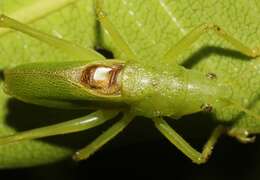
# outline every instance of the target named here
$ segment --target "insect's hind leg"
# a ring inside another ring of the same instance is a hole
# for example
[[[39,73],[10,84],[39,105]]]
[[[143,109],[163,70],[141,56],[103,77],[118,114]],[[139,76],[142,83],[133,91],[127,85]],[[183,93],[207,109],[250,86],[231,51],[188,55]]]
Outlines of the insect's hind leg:
[[[206,23],[197,27],[190,32],[186,35],[173,47],[166,53],[163,59],[164,62],[169,63],[175,62],[177,57],[181,54],[195,42],[204,34],[208,32],[208,31],[212,31],[232,45],[235,49],[244,54],[248,56],[253,58],[259,56],[260,54],[260,49],[258,48],[254,48],[252,49],[243,44],[243,43],[235,38],[231,35],[226,32],[221,28],[218,25],[210,23]]]
[[[110,111],[100,110],[95,112],[94,112],[83,117],[68,121],[40,128],[38,128],[18,133],[8,136],[0,137],[0,145],[17,142],[18,141],[27,140],[45,137],[57,135],[61,134],[65,134],[85,130],[99,125],[105,122],[110,119],[114,118],[119,112],[115,111]]]
[[[117,48],[120,48],[125,54],[129,60],[136,60],[137,58],[136,54],[132,51],[128,44],[124,40],[117,30],[115,28],[107,16],[102,7],[104,3],[103,0],[95,0],[96,9],[96,13],[99,20],[102,25],[107,31],[111,37]]]
[[[212,133],[206,144],[204,145],[202,153],[199,152],[195,149],[178,134],[175,130],[171,128],[167,122],[161,118],[154,118],[153,120],[158,130],[173,144],[183,153],[188,157],[195,163],[200,164],[205,163],[208,159],[212,152],[212,150],[220,136],[227,131],[226,130],[225,128],[221,126],[216,127],[214,131]]]
[[[31,28],[25,24],[23,24],[9,17],[2,14],[2,16],[0,13],[0,27],[5,27],[13,29],[24,33],[37,39],[57,48],[80,60],[96,60],[105,59],[104,57],[95,51],[89,48],[84,48],[76,45],[71,42],[64,40],[55,37]]]
[[[106,143],[114,137],[119,133],[133,120],[134,116],[131,112],[126,112],[128,113],[124,114],[123,118],[117,122],[111,127],[98,137],[91,143],[84,148],[78,151],[74,154],[73,159],[78,161],[80,160],[87,159],[90,155],[94,153],[99,149]]]

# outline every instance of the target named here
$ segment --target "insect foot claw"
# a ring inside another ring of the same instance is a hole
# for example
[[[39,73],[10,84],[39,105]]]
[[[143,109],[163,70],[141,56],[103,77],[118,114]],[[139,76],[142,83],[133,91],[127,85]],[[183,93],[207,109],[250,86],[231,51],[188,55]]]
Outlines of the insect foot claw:
[[[249,132],[246,130],[238,129],[240,130],[232,130],[229,132],[228,133],[231,137],[235,137],[238,141],[245,144],[248,143],[253,143],[255,141],[256,137],[254,136],[250,136]]]
[[[245,144],[250,143],[251,143],[255,142],[256,137],[255,136],[249,137],[244,137],[240,136],[239,138],[238,136],[236,137],[238,141]]]

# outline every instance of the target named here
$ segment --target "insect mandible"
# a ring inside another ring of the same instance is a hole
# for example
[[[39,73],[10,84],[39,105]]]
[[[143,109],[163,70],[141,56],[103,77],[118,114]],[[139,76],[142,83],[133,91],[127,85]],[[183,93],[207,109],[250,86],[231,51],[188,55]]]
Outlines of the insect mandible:
[[[245,129],[235,134],[231,132],[229,128],[220,124],[215,128],[201,152],[197,151],[178,134],[162,117],[176,119],[186,115],[203,111],[210,112],[225,106],[230,106],[260,121],[260,116],[239,104],[237,99],[232,97],[232,84],[224,83],[213,74],[206,74],[193,70],[187,69],[175,63],[176,57],[181,54],[187,49],[202,35],[208,31],[212,31],[225,40],[242,53],[250,57],[254,58],[260,55],[260,50],[249,48],[214,24],[202,24],[189,33],[165,54],[161,64],[156,67],[145,67],[136,62],[137,57],[113,26],[108,17],[103,10],[101,0],[96,0],[96,13],[101,24],[111,37],[116,46],[121,49],[127,58],[123,60],[114,59],[106,60],[102,55],[91,49],[77,46],[72,43],[35,30],[26,25],[4,15],[0,15],[0,27],[11,28],[24,33],[59,49],[77,58],[79,61],[67,62],[44,62],[24,64],[4,71],[4,91],[11,96],[28,103],[57,108],[78,109],[94,109],[95,111],[83,117],[61,123],[14,134],[0,138],[0,145],[26,140],[81,131],[97,126],[123,113],[123,117],[88,145],[74,154],[73,159],[78,160],[86,159],[119,133],[137,116],[144,116],[152,119],[156,127],[166,138],[195,163],[205,163],[212,152],[214,146],[221,135],[228,134],[234,136],[244,142],[250,142],[254,140]]]

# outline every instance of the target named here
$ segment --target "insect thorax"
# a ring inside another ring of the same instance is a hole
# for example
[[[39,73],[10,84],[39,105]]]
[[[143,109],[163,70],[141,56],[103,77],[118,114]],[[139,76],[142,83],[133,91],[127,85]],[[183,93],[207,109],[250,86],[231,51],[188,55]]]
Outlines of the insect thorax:
[[[122,95],[137,112],[140,115],[148,117],[163,116],[179,117],[201,111],[205,111],[205,104],[208,110],[214,108],[218,99],[226,96],[227,91],[226,87],[222,86],[216,79],[208,78],[206,74],[195,71],[188,70],[180,66],[170,67],[169,68],[165,67],[161,69],[151,68],[146,68],[136,65],[134,65],[125,67],[122,79],[123,84],[122,89]]]

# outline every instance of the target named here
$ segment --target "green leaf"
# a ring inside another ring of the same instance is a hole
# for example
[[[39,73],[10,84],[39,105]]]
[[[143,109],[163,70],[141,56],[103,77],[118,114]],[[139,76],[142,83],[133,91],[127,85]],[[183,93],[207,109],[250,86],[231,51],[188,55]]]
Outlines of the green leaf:
[[[176,43],[188,32],[202,23],[209,22],[217,24],[250,47],[260,46],[259,10],[260,4],[256,1],[232,0],[228,1],[200,0],[183,1],[161,0],[105,0],[104,9],[116,28],[134,51],[138,54],[139,62],[145,65],[160,65],[159,62],[166,51]],[[9,15],[35,28],[53,35],[59,36],[85,47],[92,47],[96,44],[101,44],[105,47],[112,50],[116,58],[124,58],[124,54],[117,49],[106,34],[99,35],[96,24],[92,1],[80,0],[63,0],[55,1],[57,8],[49,10],[54,6],[47,6],[46,3],[53,3],[49,0],[36,0],[16,1],[0,0],[0,9]],[[239,97],[243,105],[249,105],[251,110],[259,113],[260,106],[259,97],[260,80],[259,76],[260,70],[260,58],[250,61],[235,51],[231,46],[212,33],[207,33],[195,45],[179,58],[178,62],[189,68],[196,69],[205,73],[212,72],[225,81],[233,82],[234,88],[234,96]],[[65,52],[60,52],[43,43],[17,32],[7,33],[0,30],[0,56],[2,69],[26,62],[45,61],[58,61],[71,60]],[[66,157],[72,153],[71,147],[50,141],[34,140],[35,141],[21,142],[0,147],[0,168],[30,166],[52,162]],[[5,135],[30,128],[43,126],[44,122],[43,116],[50,125],[50,120],[65,119],[60,117],[63,112],[56,116],[56,111],[49,109],[40,109],[36,107],[12,101],[1,91],[0,135]],[[245,128],[254,133],[259,132],[260,122],[255,121],[252,117],[242,115],[232,109],[223,109],[217,116],[217,120],[226,121],[236,119],[234,128]],[[44,7],[40,12],[33,6],[38,3],[42,3],[40,7]],[[27,7],[34,7],[34,13]],[[71,138],[67,144],[74,142]],[[16,15],[20,11],[22,15]],[[69,112],[62,116],[68,116]],[[86,137],[81,135],[81,139]],[[59,140],[64,140],[62,136]]]

